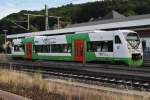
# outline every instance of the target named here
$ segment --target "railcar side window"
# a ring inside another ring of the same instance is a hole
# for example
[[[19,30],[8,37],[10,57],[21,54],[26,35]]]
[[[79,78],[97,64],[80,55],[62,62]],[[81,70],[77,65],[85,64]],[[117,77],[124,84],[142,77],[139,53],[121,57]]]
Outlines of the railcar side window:
[[[21,45],[21,47],[23,50],[24,52],[25,50],[25,45]]]
[[[116,35],[115,38],[115,43],[117,44],[121,44],[121,41],[118,35]]]
[[[108,41],[108,52],[113,52],[113,41]]]
[[[50,45],[36,45],[35,47],[35,51],[38,53],[71,53],[72,49],[71,51],[71,44],[52,44]]]
[[[15,52],[19,52],[22,51],[22,50],[21,46],[17,45],[14,45],[14,50]]]
[[[52,51],[50,52],[55,53],[71,53],[71,44],[55,44],[51,45],[51,47]]]
[[[14,51],[19,51],[19,46],[15,45],[14,47]]]
[[[102,45],[103,46],[101,51],[103,52],[107,52],[108,51],[108,47],[107,42],[103,42]]]
[[[110,41],[98,41],[88,42],[87,45],[87,51],[90,52],[113,52],[113,41],[112,40]]]
[[[96,42],[88,42],[87,45],[87,51],[90,52],[96,52],[97,50],[97,46]]]
[[[41,46],[39,45],[35,45],[35,52],[40,52],[41,50]]]
[[[45,53],[49,52],[50,50],[50,46],[48,45],[42,45],[42,52]]]

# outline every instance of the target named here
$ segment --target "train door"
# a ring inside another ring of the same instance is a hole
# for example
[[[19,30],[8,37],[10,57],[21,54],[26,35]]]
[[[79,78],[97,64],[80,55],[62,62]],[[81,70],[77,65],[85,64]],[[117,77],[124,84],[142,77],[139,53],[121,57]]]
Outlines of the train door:
[[[27,44],[26,42],[26,58],[28,59],[32,59],[32,42],[28,42]]]
[[[84,62],[84,40],[80,40],[82,39],[78,40],[75,40],[74,43],[74,59],[75,61],[79,61]]]

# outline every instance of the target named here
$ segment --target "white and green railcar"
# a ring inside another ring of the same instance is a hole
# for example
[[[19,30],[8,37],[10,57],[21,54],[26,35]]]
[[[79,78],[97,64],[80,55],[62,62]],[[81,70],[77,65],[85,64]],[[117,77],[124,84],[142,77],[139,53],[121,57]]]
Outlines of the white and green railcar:
[[[14,39],[13,41],[13,45],[12,56],[15,57],[21,57],[27,59],[34,59],[51,60],[72,61],[80,61],[84,63],[92,61],[99,61],[118,62],[122,62],[128,65],[133,66],[131,65],[137,66],[141,66],[143,63],[143,53],[142,44],[140,39],[136,32],[129,30],[117,30],[115,31],[102,31],[82,32],[77,32],[73,34],[60,35],[48,36],[42,36],[28,37],[20,39]]]

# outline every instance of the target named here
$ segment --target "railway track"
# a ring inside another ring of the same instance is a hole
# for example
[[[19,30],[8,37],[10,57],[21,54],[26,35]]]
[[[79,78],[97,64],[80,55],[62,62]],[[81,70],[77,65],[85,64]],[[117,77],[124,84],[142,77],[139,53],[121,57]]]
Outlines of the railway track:
[[[108,85],[118,87],[122,86],[127,87],[131,89],[141,90],[150,91],[150,68],[146,67],[140,68],[134,68],[121,65],[117,65],[101,64],[92,64],[94,63],[85,64],[70,62],[57,62],[53,61],[49,62],[43,61],[30,61],[22,60],[14,61],[14,60],[7,63],[8,62],[0,62],[1,67],[2,66],[6,66],[13,69],[18,70],[34,73],[36,72],[42,74],[44,78],[53,77],[69,79],[75,80],[86,83],[90,84],[103,85]]]

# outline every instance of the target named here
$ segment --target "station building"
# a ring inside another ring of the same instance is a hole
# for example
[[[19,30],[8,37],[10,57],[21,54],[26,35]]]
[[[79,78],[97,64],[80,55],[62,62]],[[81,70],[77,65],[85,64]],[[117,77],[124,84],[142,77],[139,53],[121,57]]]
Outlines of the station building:
[[[143,46],[144,50],[144,53],[149,54],[150,54],[150,14],[141,15],[126,17],[122,15],[115,11],[111,11],[111,12],[102,18],[101,18],[97,20],[90,20],[89,22],[77,24],[69,25],[66,28],[53,30],[43,31],[39,32],[27,33],[13,35],[9,35],[6,37],[10,39],[13,38],[18,38],[32,36],[46,35],[59,34],[75,32],[87,31],[94,30],[117,30],[128,29],[136,31],[142,39]]]
[[[142,39],[143,46],[144,52],[145,53],[149,53],[150,55],[150,14],[141,15],[126,17],[115,11],[111,11],[111,12],[99,20],[97,20],[85,23],[71,25],[67,27],[70,28],[81,27],[88,26],[99,25],[99,29],[104,30],[115,30],[128,29],[136,31]]]

